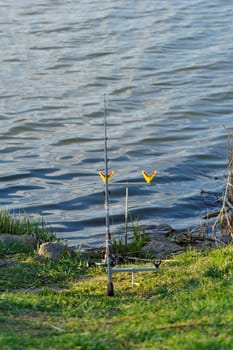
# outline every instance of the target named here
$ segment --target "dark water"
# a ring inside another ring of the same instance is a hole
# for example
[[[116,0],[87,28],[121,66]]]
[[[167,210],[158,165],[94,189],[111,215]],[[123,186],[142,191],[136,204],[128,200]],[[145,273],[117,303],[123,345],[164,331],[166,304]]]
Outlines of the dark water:
[[[0,66],[0,191],[1,208],[8,208],[21,213],[25,211],[33,217],[42,215],[49,224],[53,225],[58,235],[67,239],[70,244],[89,246],[104,243],[104,229],[103,184],[98,175],[98,170],[104,170],[103,94],[107,95],[109,130],[109,168],[115,171],[114,182],[135,181],[141,184],[129,187],[129,210],[131,215],[138,217],[141,223],[154,224],[165,222],[178,229],[197,224],[206,210],[213,210],[217,205],[215,192],[220,195],[224,187],[224,170],[227,164],[226,127],[232,127],[233,101],[233,15],[232,4],[230,0],[194,1],[187,0],[141,1],[57,0],[0,0],[0,37],[1,43]],[[124,223],[124,186],[113,186],[111,188],[111,220],[113,233]],[[143,168],[147,173],[157,168],[158,174],[151,186],[146,186],[140,173]]]

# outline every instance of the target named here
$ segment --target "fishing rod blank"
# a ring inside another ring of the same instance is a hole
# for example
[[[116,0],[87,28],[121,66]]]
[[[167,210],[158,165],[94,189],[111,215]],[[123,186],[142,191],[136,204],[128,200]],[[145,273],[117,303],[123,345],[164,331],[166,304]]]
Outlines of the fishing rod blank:
[[[108,183],[109,179],[108,174],[108,162],[107,141],[107,123],[106,102],[106,97],[104,94],[104,136],[105,142],[104,146],[105,160],[105,204],[106,226],[106,233],[105,237],[106,247],[106,257],[107,271],[108,277],[107,294],[108,296],[112,296],[114,295],[114,291],[112,279],[112,252],[111,235],[110,231],[109,212],[109,194]]]
[[[106,245],[105,258],[105,265],[107,265],[107,275],[108,279],[107,286],[107,296],[114,296],[114,291],[112,279],[112,273],[127,272],[132,272],[132,282],[133,280],[133,273],[143,271],[154,271],[158,270],[159,266],[155,265],[154,267],[132,267],[118,268],[114,267],[115,263],[113,258],[110,228],[109,211],[109,180],[114,172],[108,173],[108,147],[107,140],[108,142],[107,131],[107,123],[106,100],[106,95],[104,95],[104,153],[105,171],[105,175],[103,172],[99,172],[100,175],[105,184],[105,206],[106,226],[105,241]],[[128,214],[128,186],[131,185],[142,184],[137,182],[127,183],[116,183],[113,185],[126,185],[126,207],[125,211],[126,213],[125,244],[127,248]],[[151,182],[157,171],[154,171],[148,175],[145,171],[141,171],[147,183]]]

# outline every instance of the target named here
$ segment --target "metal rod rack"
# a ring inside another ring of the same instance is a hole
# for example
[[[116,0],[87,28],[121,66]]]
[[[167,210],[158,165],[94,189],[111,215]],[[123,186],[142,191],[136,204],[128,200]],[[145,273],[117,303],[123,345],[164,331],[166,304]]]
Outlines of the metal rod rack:
[[[109,215],[109,178],[111,174],[108,173],[108,147],[107,143],[108,139],[107,134],[107,120],[106,101],[106,97],[104,94],[104,151],[105,171],[104,175],[101,171],[101,176],[105,183],[105,206],[106,226],[105,239],[106,249],[104,265],[108,266],[107,267],[108,284],[107,285],[107,296],[114,296],[114,291],[112,279],[112,273],[117,273],[130,272],[132,275],[132,285],[134,285],[134,273],[137,272],[151,271],[155,271],[159,270],[159,264],[152,267],[121,267],[123,268],[113,267],[112,245],[111,240],[110,226]],[[128,187],[132,185],[144,185],[140,182],[119,182],[117,183],[112,183],[111,185],[117,186],[116,185],[120,186],[124,185],[126,188],[125,219],[125,244],[127,248],[128,232]]]
[[[117,272],[115,273],[124,272],[133,272],[131,273],[135,272],[150,271],[158,271],[159,269],[159,267],[143,267],[139,268],[133,267],[126,267],[122,268],[112,268],[112,272]]]

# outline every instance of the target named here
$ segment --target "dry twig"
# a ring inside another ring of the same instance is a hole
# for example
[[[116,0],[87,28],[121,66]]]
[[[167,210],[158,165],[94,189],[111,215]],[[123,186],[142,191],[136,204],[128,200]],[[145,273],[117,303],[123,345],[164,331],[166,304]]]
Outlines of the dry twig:
[[[228,148],[228,166],[227,170],[228,172],[225,191],[223,196],[223,200],[221,209],[213,226],[213,232],[216,232],[216,228],[220,226],[222,235],[223,234],[227,234],[229,238],[230,241],[233,241],[233,226],[232,228],[233,222],[233,146],[232,148],[233,134],[229,133],[227,138]]]

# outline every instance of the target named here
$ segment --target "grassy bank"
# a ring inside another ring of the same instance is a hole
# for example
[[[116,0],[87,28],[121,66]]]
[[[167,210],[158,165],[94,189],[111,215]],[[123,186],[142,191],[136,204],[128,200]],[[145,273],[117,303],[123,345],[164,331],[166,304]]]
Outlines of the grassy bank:
[[[0,267],[0,350],[49,349],[53,350],[90,349],[106,350],[145,349],[191,349],[233,349],[233,246],[202,253],[191,250],[161,264],[160,272],[135,273],[135,286],[131,287],[131,277],[128,273],[114,275],[115,297],[106,297],[106,269],[95,267],[87,270],[80,260],[64,260],[57,262],[51,262],[28,255],[9,256],[5,257],[10,265]],[[17,263],[9,263],[11,259],[17,260]]]

